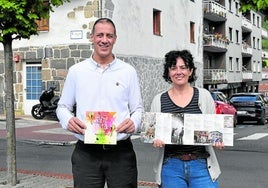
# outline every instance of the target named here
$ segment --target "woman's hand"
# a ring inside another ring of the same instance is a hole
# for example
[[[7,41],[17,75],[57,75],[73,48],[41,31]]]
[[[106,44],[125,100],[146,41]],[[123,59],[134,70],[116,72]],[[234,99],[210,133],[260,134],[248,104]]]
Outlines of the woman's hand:
[[[215,142],[213,145],[215,148],[220,150],[224,148],[225,147],[223,142]]]
[[[162,140],[158,139],[154,139],[153,146],[154,147],[163,147],[165,144]]]

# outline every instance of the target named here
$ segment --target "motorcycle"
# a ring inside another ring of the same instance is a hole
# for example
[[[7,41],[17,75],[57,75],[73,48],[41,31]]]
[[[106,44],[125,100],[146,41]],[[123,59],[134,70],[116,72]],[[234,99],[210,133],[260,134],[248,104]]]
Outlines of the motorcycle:
[[[40,103],[33,106],[31,111],[31,115],[36,119],[43,119],[46,115],[51,114],[56,115],[56,111],[57,105],[60,99],[60,97],[55,95],[55,91],[56,87],[51,86],[53,87],[48,88],[50,89],[44,91],[39,98]]]

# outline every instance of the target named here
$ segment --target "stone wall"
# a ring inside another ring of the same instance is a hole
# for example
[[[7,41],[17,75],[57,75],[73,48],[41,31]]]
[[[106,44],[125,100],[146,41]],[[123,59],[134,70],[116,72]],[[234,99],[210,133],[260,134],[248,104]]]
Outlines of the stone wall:
[[[23,65],[27,62],[40,62],[42,66],[42,83],[43,91],[53,85],[58,87],[56,95],[60,95],[69,67],[91,56],[92,52],[91,46],[86,44],[74,44],[72,45],[55,46],[37,47],[32,47],[13,49],[13,53],[20,56],[20,61],[16,63],[14,61],[14,93],[15,99],[14,104],[15,110],[17,114],[23,114],[23,94],[25,86],[23,84]],[[147,112],[150,108],[150,104],[154,95],[168,87],[167,83],[162,79],[163,67],[163,59],[158,59],[150,57],[129,56],[117,54],[118,58],[132,65],[136,68],[140,82],[142,96],[144,107]],[[0,114],[4,114],[4,65],[3,52],[0,52]]]
[[[117,57],[130,64],[134,66],[136,69],[139,77],[143,103],[145,111],[149,111],[151,102],[154,96],[161,91],[165,90],[169,86],[164,80],[162,77],[163,71],[163,59],[157,59],[149,57],[136,57],[122,56],[118,55]]]

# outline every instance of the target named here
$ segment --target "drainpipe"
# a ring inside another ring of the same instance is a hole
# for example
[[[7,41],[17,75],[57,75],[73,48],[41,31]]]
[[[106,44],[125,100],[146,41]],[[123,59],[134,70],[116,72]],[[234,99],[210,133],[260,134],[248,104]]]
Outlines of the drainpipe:
[[[102,7],[103,2],[102,4],[102,0],[99,0],[99,9],[100,17],[101,19],[103,14],[102,13],[103,8]]]

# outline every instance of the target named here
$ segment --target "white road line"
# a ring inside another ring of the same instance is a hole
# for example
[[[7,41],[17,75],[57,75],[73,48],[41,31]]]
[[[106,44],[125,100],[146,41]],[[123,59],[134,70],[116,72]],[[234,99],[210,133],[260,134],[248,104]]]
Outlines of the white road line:
[[[268,136],[268,133],[257,133],[244,137],[237,139],[238,140],[257,140],[262,138],[266,136]]]

